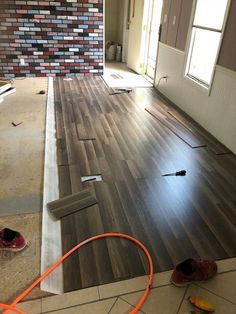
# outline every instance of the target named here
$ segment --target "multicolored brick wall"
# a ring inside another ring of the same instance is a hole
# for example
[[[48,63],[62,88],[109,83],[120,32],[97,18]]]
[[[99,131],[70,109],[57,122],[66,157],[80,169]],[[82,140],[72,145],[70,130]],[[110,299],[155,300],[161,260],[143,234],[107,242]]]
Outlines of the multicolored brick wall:
[[[41,1],[0,0],[0,77],[41,76],[71,75],[78,74],[102,74],[103,70],[103,0],[75,0]]]

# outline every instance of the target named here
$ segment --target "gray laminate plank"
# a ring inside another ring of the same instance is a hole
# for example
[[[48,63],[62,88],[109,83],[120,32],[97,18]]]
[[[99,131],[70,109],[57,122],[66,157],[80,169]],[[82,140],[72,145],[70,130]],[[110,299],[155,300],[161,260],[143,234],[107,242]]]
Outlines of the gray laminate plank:
[[[130,93],[114,96],[109,96],[110,91],[100,77],[78,77],[68,84],[61,79],[55,79],[55,92],[56,108],[60,197],[78,192],[84,188],[89,188],[96,196],[99,204],[62,218],[63,252],[79,242],[98,233],[109,232],[123,232],[131,235],[142,241],[148,248],[153,258],[155,272],[171,269],[175,264],[188,257],[218,259],[236,256],[236,247],[234,243],[236,236],[236,157],[232,155],[217,155],[205,146],[193,149],[180,138],[183,135],[186,142],[190,140],[192,145],[203,144],[202,139],[207,139],[209,135],[202,136],[204,130],[192,127],[192,121],[184,123],[177,120],[168,113],[177,109],[158,95],[154,89],[136,88]],[[64,289],[68,291],[143,275],[148,271],[145,256],[131,243],[118,239],[100,241],[90,245],[74,255],[64,266]],[[81,175],[101,174],[104,181],[81,183]],[[162,174],[178,171],[182,169],[187,170],[187,177],[162,177]],[[158,116],[162,123],[145,113],[144,107],[149,107],[158,112]],[[80,137],[90,136],[92,134],[96,140],[79,141]],[[216,143],[217,149],[221,146]]]

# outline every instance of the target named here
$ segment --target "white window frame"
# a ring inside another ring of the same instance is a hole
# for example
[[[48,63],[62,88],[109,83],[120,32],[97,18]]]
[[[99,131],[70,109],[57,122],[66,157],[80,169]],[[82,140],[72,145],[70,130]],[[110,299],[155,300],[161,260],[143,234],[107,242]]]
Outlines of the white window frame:
[[[230,6],[232,0],[228,0],[226,9],[223,23],[221,33],[221,35],[217,52],[216,57],[214,64],[210,81],[209,85],[207,85],[203,82],[202,82],[198,79],[188,75],[188,71],[190,62],[190,58],[193,44],[191,38],[192,40],[192,35],[193,27],[197,28],[194,25],[194,21],[197,3],[198,0],[193,0],[193,4],[188,33],[185,52],[184,71],[184,79],[188,82],[193,86],[199,89],[205,94],[210,95],[211,90],[214,78],[215,72],[216,67],[219,56],[219,53],[221,48],[226,24]],[[199,29],[207,29],[212,30],[211,28],[199,27]]]

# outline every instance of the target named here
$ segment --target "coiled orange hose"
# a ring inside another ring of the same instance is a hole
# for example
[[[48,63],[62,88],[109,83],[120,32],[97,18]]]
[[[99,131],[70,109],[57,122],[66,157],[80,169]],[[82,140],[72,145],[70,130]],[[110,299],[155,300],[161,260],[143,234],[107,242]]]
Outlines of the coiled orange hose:
[[[140,299],[138,303],[133,310],[131,310],[130,314],[134,314],[138,312],[141,308],[145,302],[147,298],[151,288],[153,280],[153,264],[151,256],[147,249],[141,242],[134,238],[128,235],[119,233],[104,233],[106,234],[97,235],[90,238],[80,243],[73,248],[58,260],[44,273],[32,284],[25,290],[13,301],[11,305],[0,304],[0,308],[5,309],[4,313],[6,314],[10,310],[18,314],[25,314],[24,312],[14,307],[27,295],[42,281],[54,270],[66,259],[73,253],[80,248],[88,243],[102,238],[115,237],[124,238],[130,241],[135,243],[137,245],[143,250],[147,257],[149,265],[149,279],[148,284],[144,293]]]

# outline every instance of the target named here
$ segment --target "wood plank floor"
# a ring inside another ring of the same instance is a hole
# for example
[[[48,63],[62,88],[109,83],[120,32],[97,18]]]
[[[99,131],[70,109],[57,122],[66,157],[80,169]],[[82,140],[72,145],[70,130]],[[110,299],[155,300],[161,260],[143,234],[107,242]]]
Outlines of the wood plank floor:
[[[159,105],[167,114],[176,110],[161,100],[154,89],[146,88],[133,89],[133,93],[109,96],[110,91],[100,77],[86,77],[64,82],[62,78],[56,78],[54,82],[60,193],[61,197],[77,192],[84,188],[91,188],[99,203],[89,208],[62,218],[62,243],[64,253],[81,241],[91,236],[105,232],[122,232],[134,236],[145,244],[150,251],[154,261],[155,272],[171,269],[177,263],[189,257],[221,259],[236,256],[236,158],[233,154],[217,155],[208,147],[192,148],[146,111],[146,107],[156,109]],[[132,243],[117,239],[107,239],[92,243],[83,248],[64,263],[64,290],[69,291],[134,277],[145,274],[147,270],[146,261],[142,253]],[[81,176],[97,175],[102,174],[103,181],[81,183]],[[161,177],[162,174],[174,172],[183,169],[187,171],[187,177]]]

